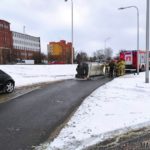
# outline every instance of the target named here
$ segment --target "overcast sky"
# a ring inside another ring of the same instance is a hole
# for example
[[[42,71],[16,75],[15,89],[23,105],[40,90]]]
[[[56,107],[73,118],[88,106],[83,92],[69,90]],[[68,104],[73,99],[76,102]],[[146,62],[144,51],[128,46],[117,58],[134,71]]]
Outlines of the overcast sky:
[[[99,49],[104,49],[105,45],[112,48],[115,54],[121,49],[136,49],[137,41],[137,12],[135,8],[133,8],[122,10],[118,10],[119,7],[132,6],[130,5],[139,7],[140,31],[140,49],[145,49],[145,39],[146,5],[146,0],[73,0],[74,12],[74,46],[76,51],[84,51],[91,55],[95,51]],[[57,41],[62,40],[71,41],[71,0],[66,1],[62,0],[0,0],[0,19],[5,20],[11,23],[11,30],[18,32],[23,32],[23,26],[25,26],[25,33],[31,35],[41,37],[41,46],[42,52],[47,53],[47,44],[51,41]],[[111,38],[105,42],[106,38]]]

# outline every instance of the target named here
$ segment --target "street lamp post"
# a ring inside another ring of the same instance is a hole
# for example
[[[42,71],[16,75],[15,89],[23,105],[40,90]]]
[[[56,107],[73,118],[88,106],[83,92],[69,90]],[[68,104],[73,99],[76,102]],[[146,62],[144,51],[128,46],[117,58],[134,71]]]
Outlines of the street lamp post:
[[[71,34],[72,45],[71,50],[71,62],[73,65],[73,61],[74,57],[73,58],[74,52],[73,47],[74,43],[72,42],[74,42],[73,33],[73,0],[71,0],[71,25],[72,23],[71,27],[72,25]],[[68,0],[65,0],[66,3]]]
[[[112,38],[108,37],[107,37],[104,42],[104,49],[105,51],[107,47],[106,46],[106,42]]]
[[[149,83],[149,0],[147,0],[147,4],[146,17],[146,66],[145,81],[147,83]]]
[[[131,8],[135,8],[137,11],[137,73],[139,76],[139,10],[137,6],[130,6],[126,7],[122,7],[118,9],[121,10]]]

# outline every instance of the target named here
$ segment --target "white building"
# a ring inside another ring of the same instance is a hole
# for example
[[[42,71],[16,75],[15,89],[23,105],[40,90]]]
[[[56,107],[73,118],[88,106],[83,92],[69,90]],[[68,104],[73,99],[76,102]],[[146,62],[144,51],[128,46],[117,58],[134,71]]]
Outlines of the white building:
[[[40,41],[40,37],[36,37],[29,35],[25,34],[12,31],[13,47],[13,48],[16,52],[15,53],[18,59],[31,59],[35,53],[39,53],[41,50]]]

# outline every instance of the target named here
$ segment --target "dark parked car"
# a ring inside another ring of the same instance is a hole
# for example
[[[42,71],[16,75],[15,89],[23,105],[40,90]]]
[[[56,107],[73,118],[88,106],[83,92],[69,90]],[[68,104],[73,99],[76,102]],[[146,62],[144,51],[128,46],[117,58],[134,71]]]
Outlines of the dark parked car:
[[[11,76],[4,72],[5,71],[0,70],[0,91],[7,93],[12,93],[14,90],[15,85],[15,81],[13,80]]]

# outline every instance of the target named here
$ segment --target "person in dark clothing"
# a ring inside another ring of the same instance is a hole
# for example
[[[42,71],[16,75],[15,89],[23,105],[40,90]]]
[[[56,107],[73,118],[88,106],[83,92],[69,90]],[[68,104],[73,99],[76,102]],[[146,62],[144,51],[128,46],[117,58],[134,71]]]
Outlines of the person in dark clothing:
[[[114,77],[114,73],[115,67],[116,66],[114,61],[112,59],[109,64],[109,77],[113,78]]]
[[[88,64],[83,62],[81,64],[80,62],[77,66],[76,71],[77,71],[76,78],[86,78],[88,74]]]
[[[82,63],[78,63],[76,70],[77,71],[76,78],[82,78],[83,74]]]

